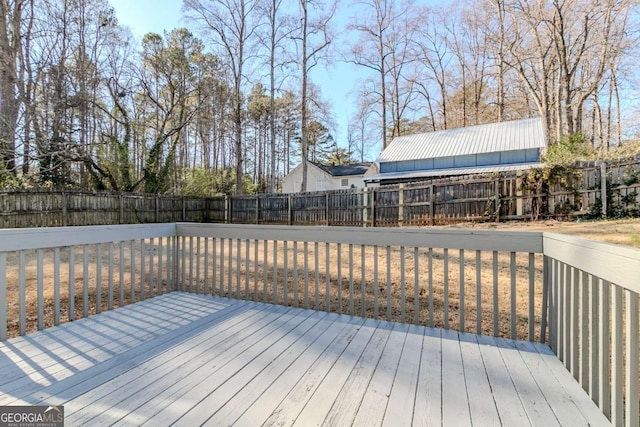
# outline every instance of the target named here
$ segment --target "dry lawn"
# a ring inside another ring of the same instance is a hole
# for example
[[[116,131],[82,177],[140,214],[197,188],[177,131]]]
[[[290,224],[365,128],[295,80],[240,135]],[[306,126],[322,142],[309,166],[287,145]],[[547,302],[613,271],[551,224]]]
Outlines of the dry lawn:
[[[73,268],[74,313],[76,319],[104,310],[121,306],[141,299],[155,293],[168,292],[171,274],[175,272],[186,290],[327,310],[327,292],[330,311],[413,322],[417,303],[419,324],[461,329],[461,313],[464,313],[464,331],[488,334],[525,339],[529,338],[529,254],[517,254],[513,279],[510,253],[498,253],[495,287],[493,254],[489,252],[476,253],[434,249],[431,254],[432,266],[430,270],[428,250],[392,248],[388,257],[385,248],[378,248],[376,259],[373,248],[347,245],[308,245],[305,270],[304,244],[298,243],[295,261],[292,242],[287,244],[286,278],[285,271],[284,243],[262,243],[228,241],[215,243],[208,238],[206,252],[210,259],[205,263],[205,239],[185,239],[185,251],[188,261],[182,271],[174,272],[167,268],[168,239],[147,239],[143,252],[138,241],[132,258],[131,243],[94,245],[79,247],[73,249],[73,262],[70,248],[60,248],[59,290],[59,323],[69,321],[69,270]],[[632,246],[640,247],[640,220],[571,223],[552,221],[527,223],[463,224],[455,227],[556,232]],[[8,337],[18,336],[20,331],[19,312],[20,257],[18,253],[8,253],[6,274],[8,305],[7,310]],[[26,251],[24,264],[26,332],[36,331],[38,319],[37,287],[38,279],[38,251]],[[55,250],[42,251],[42,271],[44,290],[44,327],[53,326],[55,318],[54,264]],[[540,327],[542,258],[538,254],[534,258],[533,326],[535,338],[539,339]],[[512,289],[515,284],[515,330],[511,329]],[[493,301],[498,303],[498,317],[494,320]],[[461,288],[464,293],[464,310],[461,309]],[[110,268],[109,251],[113,251],[113,263]],[[464,258],[461,276],[461,254]],[[87,302],[85,311],[85,280]]]

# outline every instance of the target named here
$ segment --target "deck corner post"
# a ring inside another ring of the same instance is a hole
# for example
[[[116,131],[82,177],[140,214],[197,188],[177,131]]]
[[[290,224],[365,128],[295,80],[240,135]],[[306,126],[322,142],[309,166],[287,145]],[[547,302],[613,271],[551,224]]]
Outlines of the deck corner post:
[[[549,285],[551,276],[550,271],[550,260],[548,256],[544,254],[543,261],[543,268],[542,277],[543,281],[542,288],[542,303],[540,339],[540,343],[546,343],[546,333],[548,321],[548,308],[551,304],[549,303],[551,298],[549,290]],[[551,333],[549,335],[549,340],[552,341]]]

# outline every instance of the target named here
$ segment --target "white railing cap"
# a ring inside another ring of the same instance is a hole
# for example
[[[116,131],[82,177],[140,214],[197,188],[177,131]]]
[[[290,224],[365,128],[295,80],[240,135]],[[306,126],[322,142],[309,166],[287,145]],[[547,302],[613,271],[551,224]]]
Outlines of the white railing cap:
[[[93,226],[29,228],[7,229],[0,229],[0,252],[4,252],[35,249],[43,249],[68,246],[126,241],[148,238],[169,237],[175,235],[175,223],[160,224],[115,225]]]
[[[640,294],[640,249],[626,246],[596,241],[568,235],[544,232],[543,246],[545,255],[617,285]]]
[[[385,228],[379,227],[371,228],[351,227],[255,225],[180,223],[176,223],[177,236],[209,237],[254,240],[269,240],[309,242],[316,243],[336,243],[362,245],[424,247],[473,250],[502,251],[542,253],[542,232],[523,232],[436,228]]]

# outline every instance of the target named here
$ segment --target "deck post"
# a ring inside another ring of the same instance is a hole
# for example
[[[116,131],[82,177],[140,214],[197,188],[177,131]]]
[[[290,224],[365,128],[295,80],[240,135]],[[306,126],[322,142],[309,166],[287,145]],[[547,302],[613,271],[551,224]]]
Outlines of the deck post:
[[[540,343],[545,343],[546,339],[546,334],[548,313],[548,309],[550,296],[549,290],[550,274],[550,258],[546,254],[543,258],[543,269],[542,276],[543,280],[542,287],[542,305],[540,333]]]

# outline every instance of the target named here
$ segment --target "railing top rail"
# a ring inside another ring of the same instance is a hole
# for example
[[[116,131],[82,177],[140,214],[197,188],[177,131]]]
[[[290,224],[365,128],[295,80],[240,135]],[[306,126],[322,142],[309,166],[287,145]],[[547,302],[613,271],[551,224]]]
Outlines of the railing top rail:
[[[543,238],[544,254],[564,263],[622,287],[640,294],[640,249],[608,243],[600,242],[577,237],[553,233],[543,232]]]
[[[0,252],[36,249],[43,249],[66,246],[103,243],[134,240],[146,238],[154,238],[175,236],[175,223],[159,224],[119,225],[91,226],[63,227],[30,228],[8,229],[0,229]]]
[[[336,243],[364,245],[421,247],[445,248],[454,249],[542,253],[542,232],[516,232],[454,229],[404,228],[371,228],[351,227],[252,225],[176,223],[176,232],[178,236],[209,237],[237,239],[299,241],[326,243]]]

